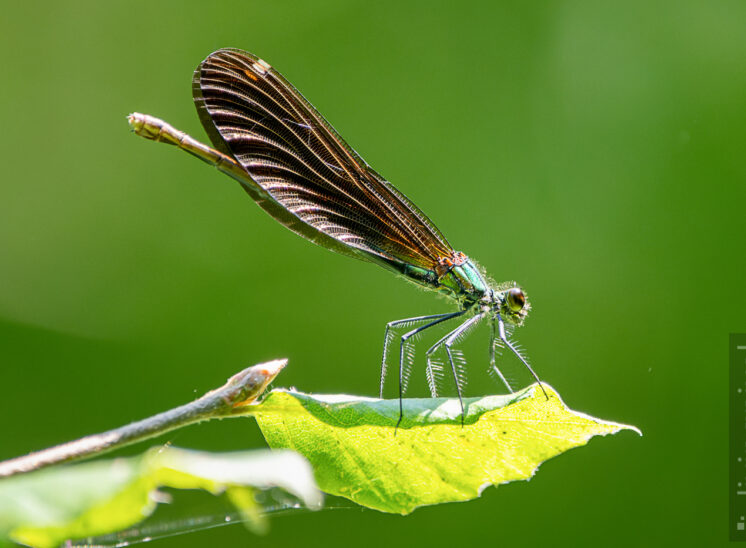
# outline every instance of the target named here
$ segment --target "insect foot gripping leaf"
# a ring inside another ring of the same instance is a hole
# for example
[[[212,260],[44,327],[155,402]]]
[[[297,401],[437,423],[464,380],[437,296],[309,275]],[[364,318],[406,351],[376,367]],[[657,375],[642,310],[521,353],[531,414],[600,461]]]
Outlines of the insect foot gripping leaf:
[[[549,401],[536,384],[514,394],[464,399],[466,416],[462,428],[459,401],[454,399],[404,399],[404,421],[395,429],[399,413],[399,400],[383,400],[340,395],[328,396],[276,390],[270,393],[263,402],[251,410],[270,446],[274,448],[290,448],[304,455],[312,464],[319,487],[328,493],[345,497],[361,505],[386,512],[408,514],[419,506],[474,499],[488,486],[531,478],[541,463],[572,448],[584,445],[594,436],[612,434],[625,429],[641,433],[636,427],[601,420],[568,409],[554,390],[545,385]]]

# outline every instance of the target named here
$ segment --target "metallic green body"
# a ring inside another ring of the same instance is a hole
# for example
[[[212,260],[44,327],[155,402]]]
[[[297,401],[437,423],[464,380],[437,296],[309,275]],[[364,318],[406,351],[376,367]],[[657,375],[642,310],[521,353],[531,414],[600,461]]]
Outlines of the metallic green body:
[[[467,260],[464,264],[452,266],[446,273],[439,277],[435,271],[414,266],[398,263],[396,270],[412,282],[430,289],[438,291],[454,299],[467,305],[474,303],[482,299],[489,292],[489,286],[483,275],[471,261]]]
[[[438,280],[439,284],[437,289],[442,292],[449,294],[459,300],[468,303],[478,302],[488,292],[489,288],[486,281],[475,265],[470,261],[466,261],[464,264],[455,266]]]

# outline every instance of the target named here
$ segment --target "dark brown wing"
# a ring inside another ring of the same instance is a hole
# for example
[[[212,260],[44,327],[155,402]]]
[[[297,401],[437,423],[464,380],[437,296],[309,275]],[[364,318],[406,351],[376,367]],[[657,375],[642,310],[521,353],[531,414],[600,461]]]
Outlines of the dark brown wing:
[[[196,70],[193,85],[194,99],[202,122],[215,146],[241,164],[259,188],[243,185],[256,201],[274,217],[297,233],[313,241],[342,253],[379,262],[409,264],[433,270],[441,257],[451,257],[453,250],[445,238],[417,207],[365,163],[296,89],[264,61],[247,52],[235,49],[222,49],[208,56]]]

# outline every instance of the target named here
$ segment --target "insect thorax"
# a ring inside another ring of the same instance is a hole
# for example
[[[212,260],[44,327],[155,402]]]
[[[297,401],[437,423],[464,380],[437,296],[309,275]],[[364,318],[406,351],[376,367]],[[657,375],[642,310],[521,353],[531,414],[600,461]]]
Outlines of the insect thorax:
[[[484,277],[477,267],[464,255],[465,260],[460,264],[451,265],[441,273],[438,279],[438,290],[466,303],[474,303],[480,301],[489,291],[489,287]]]
[[[387,262],[385,266],[394,270],[410,281],[422,287],[439,292],[467,306],[483,300],[492,293],[484,275],[477,266],[462,253],[454,252],[453,257],[441,259],[440,263],[433,269],[424,268],[404,263]]]
[[[411,281],[443,294],[465,304],[475,303],[483,299],[489,292],[489,287],[484,276],[476,265],[470,261],[464,253],[454,252],[452,256],[441,258],[435,269],[424,269],[408,265],[403,274]]]

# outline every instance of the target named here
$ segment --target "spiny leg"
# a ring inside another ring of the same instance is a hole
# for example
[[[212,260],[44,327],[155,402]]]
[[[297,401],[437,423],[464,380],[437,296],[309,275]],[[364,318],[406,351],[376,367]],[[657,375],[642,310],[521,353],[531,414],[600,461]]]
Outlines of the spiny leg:
[[[406,341],[413,336],[425,330],[450,319],[463,315],[465,311],[459,311],[452,313],[439,315],[429,317],[435,320],[425,325],[408,332],[401,337],[400,342],[399,384],[399,418],[396,425],[397,429],[403,418],[403,398],[404,350]],[[384,356],[384,364],[385,362],[385,354]]]
[[[499,331],[499,337],[506,346],[519,358],[529,371],[539,385],[547,400],[549,399],[541,381],[533,369],[526,360],[507,338],[503,321],[499,313],[497,316]]]
[[[510,393],[514,393],[514,391],[506,378],[497,366],[496,363],[495,349],[496,335],[495,319],[493,317],[490,323],[491,327],[490,348],[490,366],[492,370],[496,373],[508,389]]]
[[[437,349],[448,339],[452,332],[448,332],[428,349],[426,353],[427,373],[433,379],[432,384],[430,387],[432,397],[434,398],[438,396],[435,384],[436,370],[435,365],[439,365],[437,369],[440,369],[440,365],[432,359],[432,356]]]
[[[390,340],[389,335],[391,329],[400,325],[404,325],[442,318],[450,318],[459,313],[443,313],[445,314],[430,315],[403,319],[390,322],[386,325],[384,341],[381,371],[379,398],[383,398],[384,383],[387,370],[386,360],[388,352],[388,348]]]
[[[458,337],[473,325],[477,323],[483,319],[485,313],[481,313],[462,323],[460,326],[450,333],[448,337],[443,344],[445,348],[454,378],[461,410],[461,424],[464,425],[465,413],[463,402],[461,386],[452,354],[451,347]]]
[[[465,412],[463,402],[462,392],[458,375],[452,353],[451,348],[456,339],[469,329],[469,328],[483,319],[486,314],[480,313],[464,322],[455,329],[442,338],[433,345],[428,350],[426,354],[428,361],[430,357],[442,344],[445,348],[454,379],[456,387],[461,410],[461,421],[463,426],[464,422]]]

